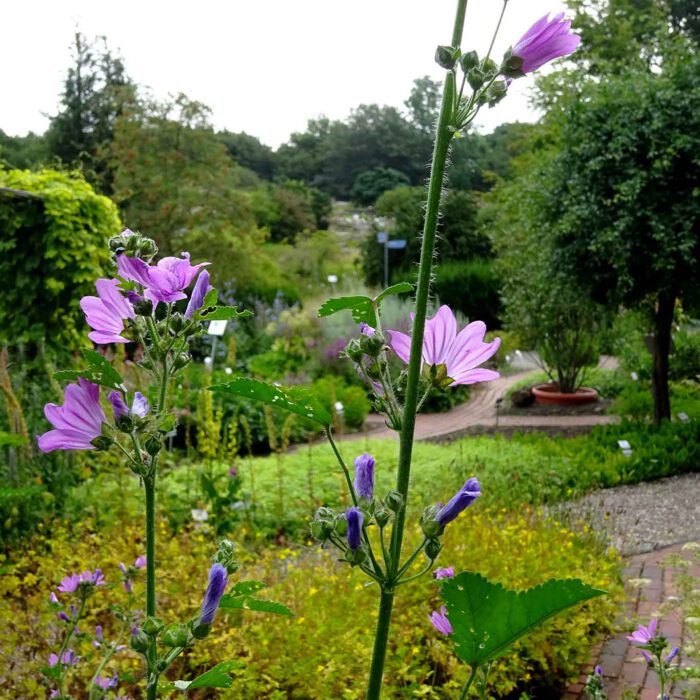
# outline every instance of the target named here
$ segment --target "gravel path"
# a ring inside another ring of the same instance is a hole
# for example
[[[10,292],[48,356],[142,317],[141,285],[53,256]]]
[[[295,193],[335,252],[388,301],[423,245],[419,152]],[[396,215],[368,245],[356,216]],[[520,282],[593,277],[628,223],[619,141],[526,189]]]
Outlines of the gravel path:
[[[576,517],[584,517],[593,527],[604,535],[625,556],[654,550],[676,543],[700,539],[700,474],[694,473],[635,485],[618,487],[597,491],[575,502],[560,506],[552,511]]]

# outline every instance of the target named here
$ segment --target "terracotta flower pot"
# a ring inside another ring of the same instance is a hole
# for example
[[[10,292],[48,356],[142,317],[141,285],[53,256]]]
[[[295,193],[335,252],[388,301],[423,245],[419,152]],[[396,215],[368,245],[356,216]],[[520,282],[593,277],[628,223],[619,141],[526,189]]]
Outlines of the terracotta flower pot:
[[[597,401],[598,397],[598,392],[594,389],[586,387],[581,387],[574,393],[561,393],[557,384],[548,383],[535,386],[531,390],[538,403],[551,405],[574,406]]]

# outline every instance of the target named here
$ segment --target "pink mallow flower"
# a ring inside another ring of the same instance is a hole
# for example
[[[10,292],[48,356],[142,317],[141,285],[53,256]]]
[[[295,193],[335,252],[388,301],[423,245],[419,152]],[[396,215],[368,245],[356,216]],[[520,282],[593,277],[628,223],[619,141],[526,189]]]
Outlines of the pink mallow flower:
[[[85,315],[87,324],[93,329],[87,336],[97,344],[122,343],[130,342],[128,338],[123,337],[124,325],[124,320],[136,318],[132,304],[118,290],[119,281],[115,279],[100,279],[96,281],[97,296],[84,296],[79,303]]]
[[[442,634],[446,635],[450,635],[453,633],[453,629],[449,620],[446,614],[446,610],[445,606],[442,606],[439,613],[437,611],[433,611],[429,617],[430,620],[435,629]]]
[[[512,56],[521,59],[522,63],[519,69],[523,75],[534,71],[553,59],[571,54],[580,45],[581,37],[571,32],[571,21],[564,18],[564,13],[562,12],[549,19],[549,13],[533,24],[512,48]]]
[[[129,257],[123,254],[117,255],[118,273],[122,278],[137,282],[145,288],[144,296],[155,304],[159,302],[170,303],[187,298],[184,291],[193,281],[202,267],[211,264],[207,262],[191,265],[189,253],[183,251],[182,258],[170,257],[163,258],[154,266],[149,265],[141,259]]]
[[[64,450],[87,450],[94,449],[93,440],[101,435],[103,423],[107,420],[99,402],[99,386],[79,377],[78,384],[70,384],[65,389],[63,407],[49,402],[43,410],[47,419],[55,428],[38,437],[38,447],[46,453],[59,449]]]
[[[500,376],[498,372],[477,367],[497,353],[501,341],[498,337],[489,343],[484,343],[483,339],[486,332],[486,325],[480,321],[475,321],[469,324],[458,333],[455,315],[448,306],[442,305],[433,318],[426,321],[422,352],[423,362],[429,365],[445,365],[448,377],[452,380],[450,386],[469,384],[496,379]],[[403,362],[409,363],[411,336],[398,331],[387,331],[392,349]]]
[[[654,617],[647,627],[640,625],[636,631],[626,638],[635,645],[644,646],[650,643],[656,635],[656,631],[658,624],[658,620]]]

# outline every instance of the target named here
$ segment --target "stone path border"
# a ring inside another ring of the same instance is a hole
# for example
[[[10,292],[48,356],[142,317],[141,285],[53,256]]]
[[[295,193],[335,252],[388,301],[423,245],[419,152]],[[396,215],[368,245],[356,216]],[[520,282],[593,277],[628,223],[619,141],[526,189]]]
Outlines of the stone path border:
[[[620,617],[617,621],[618,627],[625,630],[609,638],[594,648],[591,663],[583,668],[578,682],[569,686],[562,700],[582,700],[584,682],[596,663],[601,666],[608,700],[622,700],[623,694],[627,690],[627,697],[635,697],[641,700],[657,700],[659,689],[656,675],[649,670],[639,651],[628,642],[627,637],[638,621],[647,625],[652,617],[660,612],[662,604],[677,595],[674,582],[678,569],[662,569],[661,562],[671,554],[680,554],[689,559],[691,554],[683,549],[683,545],[678,544],[651,552],[633,556],[628,559],[624,574],[627,598]],[[683,644],[687,639],[680,610],[675,609],[661,613],[658,631],[667,637],[670,646],[680,646],[681,654],[677,658],[684,665]],[[676,682],[669,692],[672,700],[683,699],[683,690],[698,689],[687,682]],[[700,577],[700,566],[691,565],[689,571],[692,576]]]

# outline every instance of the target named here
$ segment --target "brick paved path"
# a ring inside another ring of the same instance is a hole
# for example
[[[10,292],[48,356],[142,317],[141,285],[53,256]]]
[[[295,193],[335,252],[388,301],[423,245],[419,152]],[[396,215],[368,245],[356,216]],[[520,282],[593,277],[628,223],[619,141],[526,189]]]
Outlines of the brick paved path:
[[[649,553],[639,554],[629,558],[624,574],[626,584],[627,600],[617,625],[622,631],[594,648],[593,661],[583,669],[579,682],[570,686],[562,700],[581,700],[584,681],[596,663],[603,669],[605,687],[609,700],[620,700],[626,690],[627,696],[641,700],[657,700],[659,690],[656,675],[648,669],[639,651],[628,642],[626,638],[636,625],[637,621],[647,625],[652,616],[660,612],[661,605],[676,595],[674,580],[676,569],[662,569],[659,563],[671,553],[679,553],[690,559],[690,552],[682,551],[682,545],[674,545]],[[659,620],[659,632],[667,637],[670,646],[681,646],[680,663],[683,664],[683,645],[684,633],[682,616],[679,610],[664,611]],[[691,688],[686,682],[678,682],[670,691],[671,699],[683,698],[682,692]],[[692,566],[688,570],[694,576],[700,576],[700,566]],[[696,685],[695,693],[689,697],[699,697]]]

